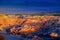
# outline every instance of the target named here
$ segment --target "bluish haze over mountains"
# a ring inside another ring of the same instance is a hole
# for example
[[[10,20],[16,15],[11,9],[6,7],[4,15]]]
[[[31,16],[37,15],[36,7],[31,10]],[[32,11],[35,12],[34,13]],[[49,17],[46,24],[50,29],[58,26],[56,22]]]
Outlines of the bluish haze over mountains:
[[[0,12],[3,13],[14,13],[19,12],[17,13],[23,12],[21,13],[26,12],[31,12],[29,13],[34,12],[46,12],[44,11],[49,12],[59,12],[60,10],[60,4],[59,6],[60,2],[59,0],[0,0]]]

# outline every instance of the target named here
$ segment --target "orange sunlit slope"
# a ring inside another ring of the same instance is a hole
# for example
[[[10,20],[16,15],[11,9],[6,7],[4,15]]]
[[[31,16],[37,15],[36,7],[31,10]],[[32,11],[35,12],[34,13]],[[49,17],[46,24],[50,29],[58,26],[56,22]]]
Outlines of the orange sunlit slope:
[[[16,32],[14,33],[19,32],[24,33],[37,31],[38,30],[43,26],[46,21],[46,24],[48,20],[58,19],[59,21],[58,23],[60,23],[60,19],[58,16],[51,16],[53,15],[49,16],[48,15],[40,16],[36,16],[38,15],[33,16],[29,15],[12,15],[0,14],[0,30],[2,30],[2,29],[7,27],[11,25],[19,24],[23,23],[21,30],[17,31],[19,30],[16,30],[16,28],[14,26],[10,29],[11,33]],[[23,21],[24,21],[26,20],[26,22],[24,24]],[[21,16],[22,16],[22,17],[21,18]],[[33,25],[32,26],[32,24],[33,24]],[[36,26],[33,26],[34,25]],[[52,34],[51,33],[51,35],[52,35]]]

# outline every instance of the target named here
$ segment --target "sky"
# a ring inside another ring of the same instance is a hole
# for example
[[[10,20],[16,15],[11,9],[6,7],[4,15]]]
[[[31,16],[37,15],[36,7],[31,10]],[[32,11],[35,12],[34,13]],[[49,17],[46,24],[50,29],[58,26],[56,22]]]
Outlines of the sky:
[[[59,6],[60,2],[59,0],[0,0],[0,13],[22,13],[29,12],[27,13],[38,12],[60,12],[60,4]]]

